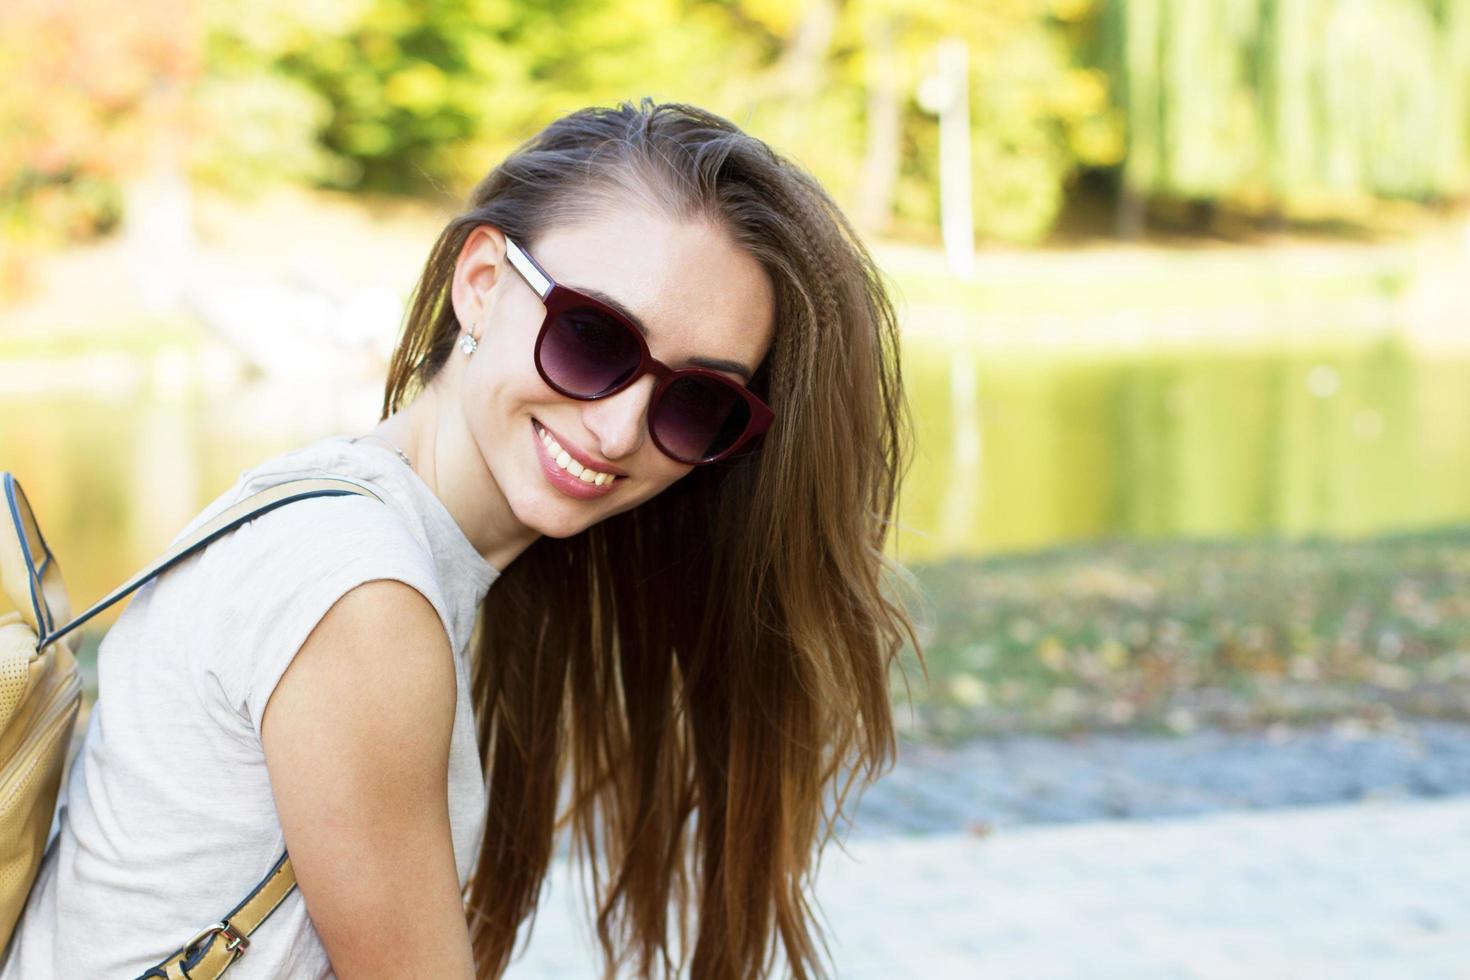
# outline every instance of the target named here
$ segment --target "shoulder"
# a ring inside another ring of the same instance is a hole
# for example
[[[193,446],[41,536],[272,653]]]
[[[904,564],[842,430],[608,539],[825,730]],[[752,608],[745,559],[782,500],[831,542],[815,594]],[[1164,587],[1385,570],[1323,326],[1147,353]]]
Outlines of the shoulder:
[[[384,648],[449,648],[449,610],[430,554],[391,508],[372,498],[352,495],[310,498],[285,504],[237,528],[224,540],[235,539],[209,558],[208,576],[219,591],[237,634],[225,656],[237,678],[235,695],[259,736],[266,704],[295,657],[321,629],[327,637],[353,636],[355,641],[341,645],[341,656],[356,656],[344,677],[370,676],[380,668],[374,659]],[[446,667],[452,671],[452,659],[445,657]]]
[[[209,546],[209,576],[246,600],[268,607],[271,603],[290,602],[303,591],[327,583],[355,584],[351,580],[393,576],[434,587],[435,571],[432,555],[395,509],[372,497],[353,494],[291,500],[252,518]]]
[[[255,560],[291,575],[307,568],[323,575],[356,564],[416,566],[428,572],[432,567],[432,556],[398,511],[383,500],[355,494],[300,498],[280,505],[243,524],[231,534],[247,561]]]
[[[393,736],[431,719],[453,716],[456,680],[448,638],[430,601],[415,587],[398,579],[373,579],[354,585],[336,598],[311,628],[260,709],[262,741],[268,741],[267,724],[289,733],[304,725],[315,728],[329,718],[361,731]],[[383,752],[383,743],[375,741],[374,751]],[[447,753],[448,728],[443,733]]]

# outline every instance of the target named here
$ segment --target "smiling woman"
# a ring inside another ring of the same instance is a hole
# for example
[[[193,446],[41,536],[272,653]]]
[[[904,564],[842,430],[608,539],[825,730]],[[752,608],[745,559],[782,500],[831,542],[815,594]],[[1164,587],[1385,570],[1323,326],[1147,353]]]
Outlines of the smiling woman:
[[[59,825],[0,976],[179,976],[188,938],[210,922],[208,966],[282,977],[409,975],[490,978],[506,971],[520,927],[535,910],[559,830],[567,826],[596,889],[595,924],[608,967],[736,979],[767,973],[780,952],[792,977],[823,975],[809,902],[815,864],[858,774],[872,781],[894,761],[889,669],[913,630],[892,588],[908,581],[884,555],[909,439],[893,309],[869,254],[813,178],[722,118],[691,106],[649,102],[572,112],[517,149],[481,182],[432,248],[390,365],[381,417],[370,433],[333,436],[247,471],[179,536],[260,489],[303,477],[345,477],[374,492],[298,501],[245,523],[143,587],[103,641],[99,700],[62,799]],[[244,945],[229,918],[233,904],[275,867],[289,867],[296,886]]]

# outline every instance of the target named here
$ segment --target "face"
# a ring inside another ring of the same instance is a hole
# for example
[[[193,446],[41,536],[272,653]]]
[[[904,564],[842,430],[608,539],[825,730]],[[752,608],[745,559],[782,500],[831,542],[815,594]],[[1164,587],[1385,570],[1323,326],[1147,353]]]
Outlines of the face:
[[[546,310],[536,292],[508,262],[504,234],[488,225],[477,228],[467,239],[456,269],[452,297],[460,324],[478,337],[478,348],[467,357],[456,346],[450,359],[463,361],[456,380],[464,428],[477,447],[498,493],[491,496],[509,512],[496,521],[554,537],[568,537],[604,518],[632,508],[656,495],[694,468],[667,457],[649,437],[647,415],[656,379],[649,373],[614,395],[593,402],[567,398],[549,387],[536,370],[532,350]],[[701,221],[685,223],[627,208],[593,220],[550,230],[535,242],[519,242],[557,283],[617,301],[644,324],[650,353],[673,369],[695,366],[691,360],[729,360],[754,371],[767,353],[774,329],[774,299],[769,280],[759,262],[735,245],[724,228]],[[555,463],[557,446],[596,471],[617,475],[603,486],[585,482]],[[740,385],[747,381],[734,371],[721,371]]]

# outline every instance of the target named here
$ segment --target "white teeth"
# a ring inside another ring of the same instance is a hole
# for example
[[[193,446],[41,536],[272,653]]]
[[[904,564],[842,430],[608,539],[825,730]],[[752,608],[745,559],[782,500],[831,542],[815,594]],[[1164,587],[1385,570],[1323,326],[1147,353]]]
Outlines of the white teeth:
[[[550,435],[543,427],[540,431],[541,440],[559,468],[566,470],[584,482],[591,483],[597,486],[602,486],[613,481],[615,477],[611,474],[602,473],[584,466],[570,456]]]

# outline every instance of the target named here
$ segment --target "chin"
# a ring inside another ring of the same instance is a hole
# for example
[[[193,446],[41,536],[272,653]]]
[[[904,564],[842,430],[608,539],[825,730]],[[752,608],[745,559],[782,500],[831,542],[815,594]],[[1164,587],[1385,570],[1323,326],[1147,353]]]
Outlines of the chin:
[[[567,522],[563,521],[541,526],[535,528],[544,536],[550,538],[563,539],[575,536],[590,527],[593,522]]]
[[[537,500],[534,505],[522,511],[518,509],[517,516],[523,525],[544,536],[555,538],[566,538],[576,535],[606,515],[599,510],[595,519],[588,508],[582,515],[545,506],[544,502]]]

